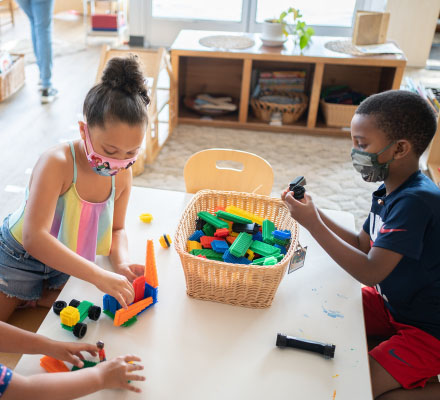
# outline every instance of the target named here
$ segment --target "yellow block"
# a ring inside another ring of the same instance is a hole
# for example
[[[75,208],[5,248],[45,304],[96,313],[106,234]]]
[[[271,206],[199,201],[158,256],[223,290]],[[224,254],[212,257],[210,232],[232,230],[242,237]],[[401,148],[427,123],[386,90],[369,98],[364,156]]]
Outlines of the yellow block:
[[[253,251],[249,249],[246,252],[247,256],[248,254],[247,258],[252,261],[253,260],[255,255],[254,251]]]
[[[260,225],[262,225],[264,218],[258,216],[247,211],[231,205],[226,207],[226,212],[227,212],[246,218],[251,220],[256,223]]]
[[[202,244],[196,241],[192,241],[188,240],[187,242],[188,252],[190,252],[194,249],[202,249]]]
[[[80,318],[80,314],[78,309],[74,307],[70,306],[65,307],[60,313],[61,323],[67,326],[73,326],[78,322]]]

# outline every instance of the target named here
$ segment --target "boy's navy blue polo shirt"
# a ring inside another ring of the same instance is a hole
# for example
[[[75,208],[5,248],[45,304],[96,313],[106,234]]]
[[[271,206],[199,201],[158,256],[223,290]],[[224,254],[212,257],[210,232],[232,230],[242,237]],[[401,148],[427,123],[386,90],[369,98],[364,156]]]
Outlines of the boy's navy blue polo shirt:
[[[431,334],[440,340],[440,189],[427,177],[419,171],[412,175],[399,187],[387,196],[385,187],[383,183],[373,194],[371,211],[363,226],[364,231],[369,235],[371,246],[384,248],[403,255],[402,259],[391,273],[375,287],[383,297],[387,306],[396,321],[417,327]]]

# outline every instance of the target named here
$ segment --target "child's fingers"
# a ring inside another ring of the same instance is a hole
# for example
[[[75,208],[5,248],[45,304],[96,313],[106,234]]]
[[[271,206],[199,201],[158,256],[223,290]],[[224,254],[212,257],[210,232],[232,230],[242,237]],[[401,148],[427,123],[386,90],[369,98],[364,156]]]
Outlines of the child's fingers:
[[[140,375],[132,374],[128,374],[127,376],[126,374],[127,379],[131,381],[145,381],[145,377]]]
[[[123,388],[137,393],[141,393],[141,389],[136,387],[132,385],[127,383],[126,385],[123,385]]]
[[[122,308],[127,309],[128,307],[123,296],[119,293],[118,292],[117,296],[115,296],[117,300],[121,306]]]
[[[123,360],[128,363],[132,361],[142,361],[140,360],[142,359],[137,356],[130,354],[123,356]]]
[[[84,366],[84,362],[79,358],[76,356],[70,355],[72,356],[68,357],[69,359],[65,360],[76,366],[80,368],[82,368]]]
[[[79,352],[84,351],[85,351],[92,355],[93,356],[95,356],[98,351],[98,349],[96,345],[84,343],[80,345]]]
[[[144,366],[139,364],[135,364],[129,363],[127,366],[127,371],[130,372],[136,371],[139,370],[143,370],[144,368]]]

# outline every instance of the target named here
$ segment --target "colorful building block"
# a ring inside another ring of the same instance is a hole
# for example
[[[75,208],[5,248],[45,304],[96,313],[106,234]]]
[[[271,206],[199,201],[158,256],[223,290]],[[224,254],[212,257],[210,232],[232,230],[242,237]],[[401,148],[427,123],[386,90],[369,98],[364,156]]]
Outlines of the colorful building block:
[[[262,225],[264,218],[258,216],[247,211],[231,205],[227,206],[225,210],[230,213],[249,219],[254,222],[260,225]]]
[[[253,261],[254,257],[255,257],[255,253],[251,250],[249,248],[246,252],[245,256],[251,261]]]
[[[226,238],[229,234],[229,229],[225,228],[221,228],[223,229],[217,229],[214,234],[215,237],[224,238]]]
[[[49,356],[45,356],[40,359],[40,366],[50,373],[61,372],[69,372],[69,370],[63,361],[55,359],[55,358]]]
[[[211,242],[211,246],[213,250],[219,253],[223,253],[228,250],[229,247],[226,241],[224,240],[215,240]]]
[[[253,235],[253,240],[256,241],[263,241],[262,232],[257,232],[257,233]]]
[[[200,241],[200,237],[204,236],[206,234],[201,230],[197,230],[187,239],[190,241]]]
[[[250,249],[256,253],[261,255],[264,256],[269,256],[276,255],[280,254],[280,249],[266,243],[257,241],[253,241],[251,245],[250,244]]]
[[[276,247],[280,249],[281,254],[284,254],[284,256],[287,252],[286,247],[278,244],[274,244],[274,247]]]
[[[211,249],[204,249],[198,250],[200,249],[195,249],[190,252],[191,254],[196,256],[200,255],[204,255],[205,256],[209,259],[213,260],[222,261],[222,254],[220,253],[218,253]]]
[[[232,244],[236,239],[236,237],[234,236],[228,236],[227,238],[226,236],[226,241],[230,244]]]
[[[84,365],[80,368],[76,366],[73,366],[71,370],[71,371],[75,371],[81,369],[93,367],[97,365],[99,363],[92,361],[86,360],[82,360]]]
[[[274,265],[278,263],[276,262],[278,262],[276,257],[270,256],[272,257],[266,257],[263,263],[263,265]]]
[[[252,235],[257,233],[259,231],[260,227],[259,225],[255,223],[249,224],[245,224],[233,223],[232,231],[233,229],[233,231],[238,233],[245,232]]]
[[[238,236],[236,240],[234,241],[229,250],[232,255],[236,257],[243,257],[246,252],[249,248],[252,242],[252,236],[247,233],[243,232],[238,235]]]
[[[169,248],[171,245],[172,241],[169,235],[167,234],[163,234],[159,239],[159,241],[160,245],[164,248]]]
[[[281,261],[283,259],[284,255],[280,254],[276,256],[271,256],[263,257],[258,259],[254,259],[252,262],[252,265],[264,265],[264,262],[267,258],[274,257],[277,259],[277,262]]]
[[[197,213],[198,217],[204,220],[212,225],[216,228],[218,229],[223,228],[228,228],[228,224],[224,221],[221,220],[215,216],[214,216],[208,212],[204,211],[201,211]]]
[[[211,242],[217,240],[219,239],[213,236],[203,236],[200,238],[200,242],[203,248],[208,249],[212,249]]]
[[[216,228],[212,225],[210,223],[206,223],[203,227],[202,230],[206,236],[214,236],[214,234],[216,230]]]
[[[154,244],[152,240],[147,240],[146,257],[145,272],[144,277],[145,275],[145,280],[151,287],[156,288],[158,287],[158,280],[156,262],[154,248]]]
[[[187,251],[190,252],[194,249],[200,249],[202,248],[202,244],[200,242],[196,241],[188,240],[187,243]]]
[[[231,254],[229,250],[227,250],[223,255],[223,261],[228,263],[241,264],[251,264],[251,261],[244,257],[235,257],[235,256]]]
[[[153,218],[152,214],[146,213],[144,213],[140,215],[139,218],[142,222],[146,223],[150,223],[153,219]]]
[[[135,316],[150,305],[153,304],[153,297],[149,297],[142,300],[132,304],[126,309],[121,308],[115,313],[114,324],[115,326],[119,326],[126,322],[131,318]]]
[[[270,244],[273,244],[273,234],[272,234],[275,229],[275,224],[271,221],[267,219],[266,218],[263,222],[262,227],[262,234],[263,242]]]
[[[230,213],[223,211],[218,211],[216,214],[217,217],[225,220],[239,223],[244,224],[251,224],[252,222],[252,220]]]
[[[196,221],[196,230],[202,230],[203,227],[206,223],[207,222],[199,218],[197,218]]]
[[[287,230],[275,230],[273,233],[274,238],[280,240],[290,240],[291,238],[291,231]]]
[[[135,295],[134,302],[138,302],[144,298],[145,286],[145,276],[138,276],[133,282],[133,288],[135,292]]]

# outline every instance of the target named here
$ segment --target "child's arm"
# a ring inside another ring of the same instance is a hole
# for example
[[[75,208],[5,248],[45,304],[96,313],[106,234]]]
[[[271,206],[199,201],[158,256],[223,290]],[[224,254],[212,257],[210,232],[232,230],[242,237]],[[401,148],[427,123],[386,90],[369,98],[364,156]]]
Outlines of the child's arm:
[[[319,214],[310,197],[306,194],[304,198],[300,201],[294,199],[291,193],[285,195],[285,201],[293,218],[306,228],[331,257],[336,262],[345,270],[356,279],[365,285],[372,286],[380,282],[388,276],[397,265],[401,259],[402,255],[386,249],[374,247],[366,254],[343,240],[339,237],[324,223]]]
[[[144,274],[144,265],[132,264],[130,261],[128,249],[128,242],[125,227],[125,218],[132,185],[132,171],[131,168],[120,173],[116,177],[117,186],[122,187],[120,195],[115,200],[112,239],[112,244],[110,258],[115,271],[125,276],[132,282],[136,277]]]
[[[115,297],[124,308],[134,300],[134,292],[132,286],[124,276],[105,270],[75,253],[50,234],[58,198],[63,191],[66,163],[63,159],[64,154],[60,151],[46,154],[36,163],[30,185],[30,192],[26,207],[23,226],[23,247],[34,257],[43,263],[65,273],[94,284],[98,289]]]
[[[28,354],[44,354],[60,360],[69,362],[79,367],[83,366],[81,351],[88,351],[92,356],[96,356],[98,349],[96,345],[81,343],[74,343],[54,341],[44,336],[27,331],[13,326],[0,321],[0,352]]]
[[[115,359],[101,363],[94,367],[71,372],[65,372],[46,374],[40,374],[27,377],[22,376],[14,372],[9,385],[1,398],[5,400],[12,399],[31,399],[35,400],[56,399],[61,400],[78,398],[97,391],[108,388],[114,388],[127,389],[139,393],[142,391],[127,381],[142,381],[146,379],[141,375],[133,374],[134,371],[142,370],[144,366],[137,364],[132,364],[131,361],[140,361],[140,358],[130,355],[119,357]]]

